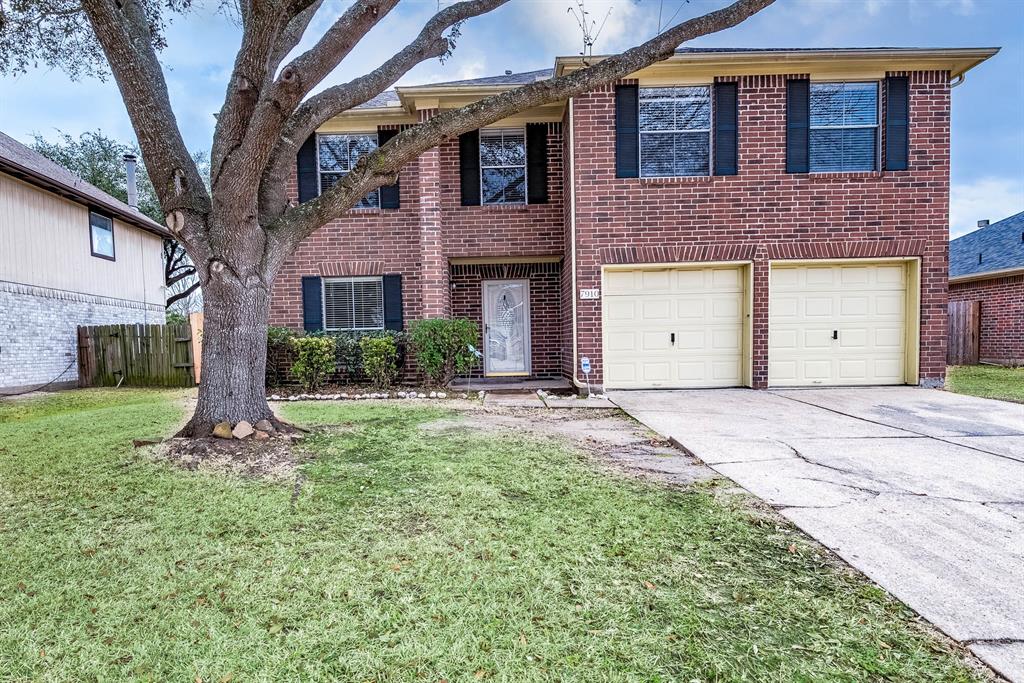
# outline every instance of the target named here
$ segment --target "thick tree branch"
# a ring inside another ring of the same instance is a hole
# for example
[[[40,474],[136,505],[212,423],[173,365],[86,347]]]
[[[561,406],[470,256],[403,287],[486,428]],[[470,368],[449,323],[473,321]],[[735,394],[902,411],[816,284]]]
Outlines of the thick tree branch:
[[[425,123],[400,133],[388,143],[360,159],[351,172],[318,198],[289,209],[271,228],[271,238],[283,248],[277,251],[288,253],[318,228],[352,206],[373,189],[393,182],[401,167],[429,149],[456,135],[485,126],[522,111],[582,94],[599,86],[615,81],[672,55],[677,47],[684,42],[734,26],[771,4],[775,0],[738,0],[726,8],[689,20],[669,29],[643,44],[566,75],[530,84],[483,99],[461,108],[442,112]]]
[[[293,17],[281,33],[271,55],[271,68],[275,71],[291,51],[298,45],[315,14],[323,4],[323,0],[313,0],[310,5]]]
[[[190,214],[188,220],[182,219],[180,229],[187,230],[200,225],[210,210],[210,198],[197,168],[183,141],[170,103],[164,76],[153,46],[153,38],[144,7],[136,0],[119,3],[114,0],[83,0],[82,6],[104,51],[137,135],[142,154],[147,161],[147,169],[165,215],[180,211]]]
[[[298,149],[313,131],[333,116],[366,102],[395,83],[412,68],[426,60],[448,54],[454,46],[453,37],[444,35],[467,19],[487,13],[508,2],[508,0],[465,0],[442,9],[429,20],[414,40],[376,69],[347,83],[329,88],[299,106],[284,125],[260,184],[260,215],[264,220],[278,217],[285,209],[286,198],[285,191],[286,179]]]

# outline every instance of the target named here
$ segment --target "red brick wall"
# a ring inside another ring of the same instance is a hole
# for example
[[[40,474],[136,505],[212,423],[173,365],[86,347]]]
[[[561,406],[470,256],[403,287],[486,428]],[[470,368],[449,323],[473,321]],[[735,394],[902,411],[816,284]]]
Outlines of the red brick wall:
[[[475,321],[482,331],[482,281],[492,279],[529,279],[529,293],[531,364],[531,374],[536,377],[561,377],[562,332],[560,322],[562,317],[560,284],[562,267],[560,263],[522,264],[453,265],[451,271],[452,290],[451,295],[453,316],[467,318]],[[478,348],[483,349],[482,339],[478,338]]]
[[[921,379],[940,382],[945,371],[950,102],[947,72],[914,72],[910,75],[910,171],[827,174],[786,174],[785,169],[785,109],[787,76],[752,76],[739,78],[739,175],[672,179],[617,179],[614,170],[614,89],[611,85],[575,99],[574,115],[577,253],[577,289],[601,287],[601,266],[609,263],[753,260],[755,285],[753,320],[754,386],[767,386],[768,263],[770,259],[911,256],[922,258]],[[598,382],[601,378],[601,301],[577,301],[578,354],[590,356]]]
[[[305,240],[284,266],[273,287],[270,324],[302,329],[301,277],[305,275],[333,275],[401,273],[403,277],[403,310],[406,323],[424,316],[424,290],[428,290],[427,315],[449,314],[448,259],[459,257],[559,256],[563,255],[563,153],[561,124],[548,124],[548,203],[514,207],[460,206],[458,139],[452,139],[403,168],[400,177],[400,210],[354,210],[329,223]],[[290,197],[298,197],[294,174],[290,186]],[[420,284],[424,271],[430,286]]]
[[[980,357],[984,361],[1006,363],[1024,363],[1024,274],[976,281],[949,284],[949,299],[955,301],[979,300],[981,304],[980,317]]]

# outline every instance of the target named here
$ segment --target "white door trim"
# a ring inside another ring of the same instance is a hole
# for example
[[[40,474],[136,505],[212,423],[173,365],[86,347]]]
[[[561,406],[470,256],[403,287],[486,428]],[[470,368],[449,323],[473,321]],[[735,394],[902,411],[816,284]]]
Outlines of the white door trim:
[[[531,374],[532,351],[530,305],[530,279],[486,279],[481,281],[482,320],[483,324],[482,335],[483,343],[484,375],[493,377],[508,376],[527,376]],[[488,305],[487,288],[488,284],[521,284],[524,288],[523,308],[525,357],[525,372],[491,372],[488,366],[487,338],[488,334]]]

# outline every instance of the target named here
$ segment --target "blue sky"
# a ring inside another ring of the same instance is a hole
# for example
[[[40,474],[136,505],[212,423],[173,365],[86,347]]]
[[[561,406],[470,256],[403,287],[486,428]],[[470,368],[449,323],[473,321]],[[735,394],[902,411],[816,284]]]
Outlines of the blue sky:
[[[953,90],[951,233],[956,236],[972,229],[978,219],[998,220],[1024,208],[1024,0],[778,0],[776,4],[734,29],[695,41],[694,46],[779,47],[862,47],[867,46],[1002,47],[1000,54],[969,73],[965,82]],[[550,67],[556,55],[578,54],[581,46],[580,29],[567,10],[576,0],[513,0],[507,7],[464,24],[455,54],[443,64],[435,60],[418,66],[399,83],[408,84],[492,75],[508,70],[521,71]],[[57,71],[37,70],[21,76],[0,78],[0,130],[26,143],[35,132],[53,138],[59,130],[73,134],[96,129],[126,141],[135,138],[114,83],[91,80],[74,83]],[[212,9],[200,8],[174,21],[168,35],[170,47],[161,55],[178,120],[190,149],[207,149],[239,38],[239,28]],[[665,21],[678,11],[674,22],[726,5],[727,0],[589,0],[586,8],[598,22],[608,16],[594,53],[617,51],[650,37],[657,29],[659,12]],[[324,85],[343,81],[374,67],[390,55],[398,40],[408,41],[437,8],[437,0],[406,0],[379,25]],[[346,3],[327,1],[310,30],[311,35],[327,26]]]

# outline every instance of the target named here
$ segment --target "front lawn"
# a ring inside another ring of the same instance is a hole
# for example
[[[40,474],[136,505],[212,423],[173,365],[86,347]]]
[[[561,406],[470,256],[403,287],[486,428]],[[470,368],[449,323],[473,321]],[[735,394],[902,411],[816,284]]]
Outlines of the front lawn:
[[[420,428],[449,414],[437,408],[343,403],[288,403],[286,416],[301,423],[337,425],[331,432],[311,436],[306,444],[316,457],[294,482],[272,483],[178,469],[133,451],[131,438],[168,434],[182,418],[181,392],[92,390],[0,403],[0,680],[318,681],[865,681],[965,681],[985,678],[904,607],[836,563],[796,533],[706,484],[680,491],[603,472],[582,455],[552,440],[532,440],[518,433]]]
[[[947,369],[946,388],[953,392],[981,397],[1020,402],[1024,402],[1024,367],[1015,368],[983,365],[974,366],[952,366]]]

